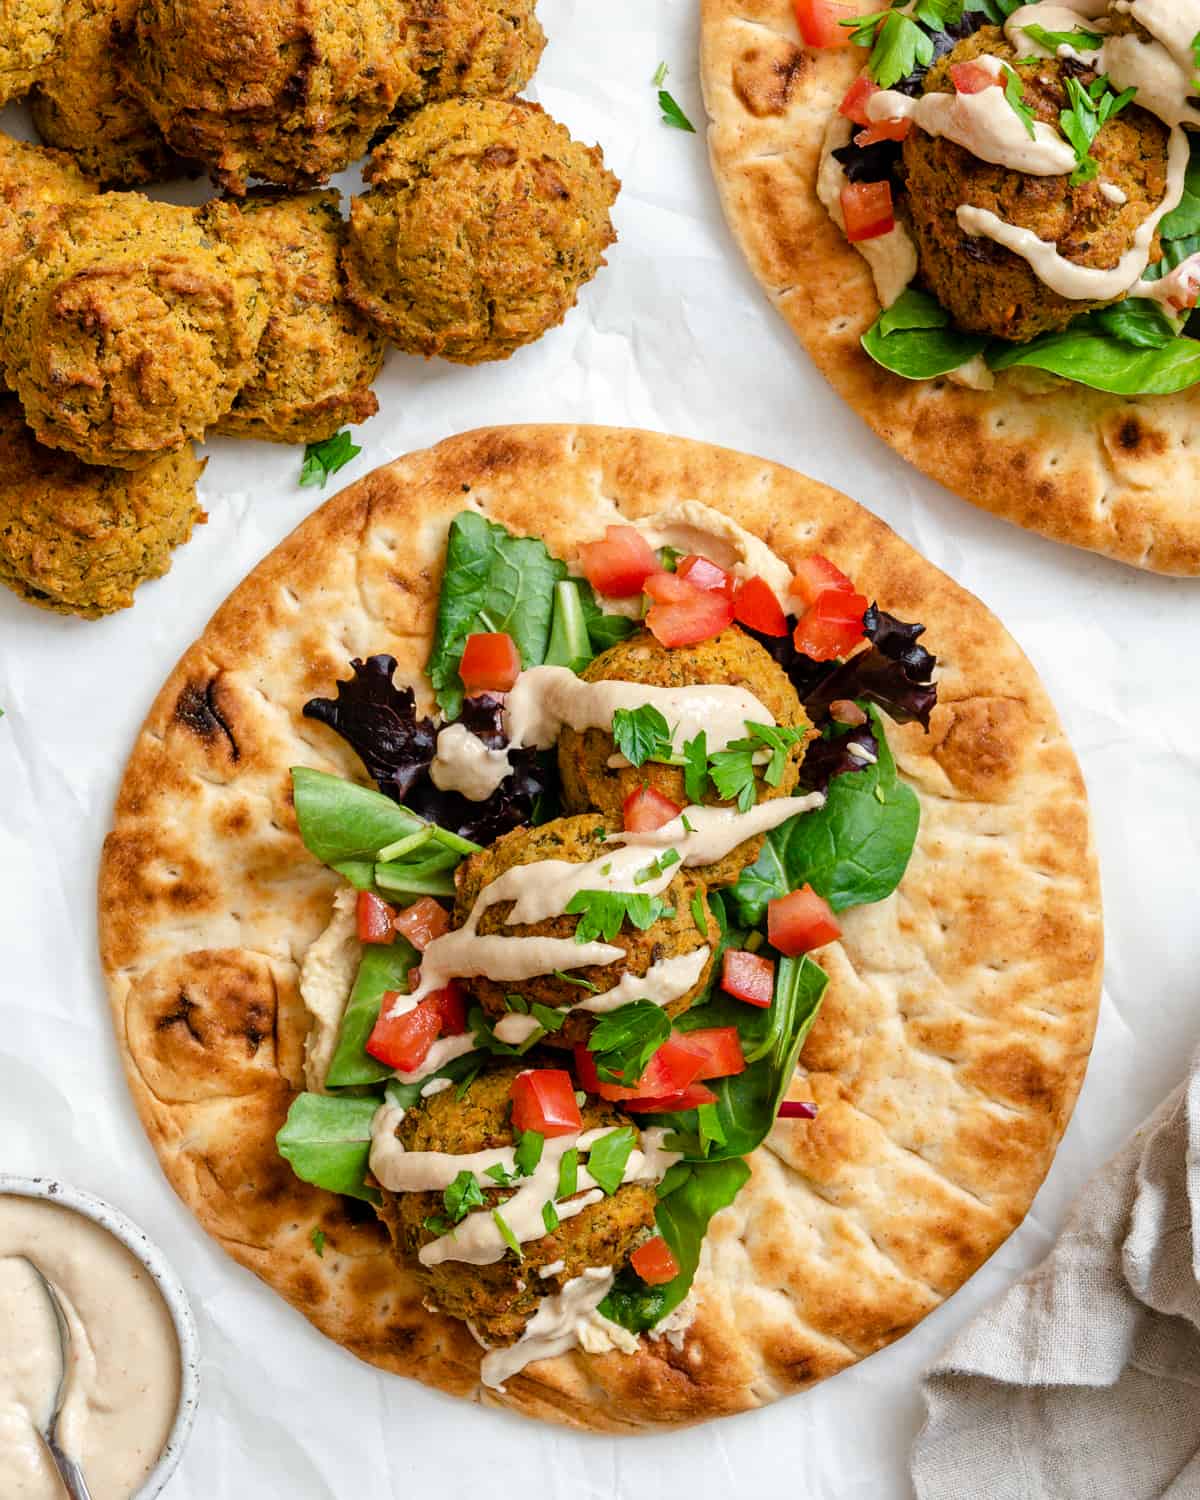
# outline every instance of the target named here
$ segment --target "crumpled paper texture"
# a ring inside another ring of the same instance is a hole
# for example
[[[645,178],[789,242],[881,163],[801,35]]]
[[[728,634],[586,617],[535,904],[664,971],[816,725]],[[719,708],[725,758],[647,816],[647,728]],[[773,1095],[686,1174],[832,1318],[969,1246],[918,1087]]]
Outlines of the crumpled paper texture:
[[[164,1247],[192,1294],[204,1351],[202,1408],[191,1445],[166,1499],[390,1500],[426,1492],[551,1500],[716,1500],[781,1482],[796,1500],[898,1500],[911,1495],[907,1453],[922,1416],[917,1375],[969,1316],[1047,1252],[1071,1196],[1181,1076],[1199,1035],[1200,699],[1191,637],[1200,621],[1200,584],[1154,579],[1016,531],[966,505],[907,467],[828,389],[747,273],[721,217],[702,138],[661,126],[651,75],[665,59],[674,96],[701,128],[696,0],[540,0],[550,44],[531,93],[585,141],[599,140],[625,187],[616,212],[621,241],[564,326],[503,365],[467,369],[391,355],[378,389],[383,411],[354,435],[365,449],[328,492],[395,456],[475,425],[538,420],[613,423],[665,430],[765,455],[840,487],[868,506],[997,612],[1040,669],[1082,759],[1093,799],[1107,895],[1109,962],[1100,1033],[1080,1105],[1051,1174],[1024,1226],[959,1295],[901,1343],[810,1393],[756,1413],[680,1434],[621,1441],[580,1437],[465,1406],[356,1363],[215,1248],[169,1191],[136,1121],[116,1060],[95,952],[94,875],[123,761],[158,685],[225,595],[322,497],[297,485],[298,450],[216,440],[202,485],[210,520],[130,612],[96,623],[53,617],[0,595],[0,1166],[10,1171],[58,1175],[123,1207]],[[27,115],[10,108],[0,126],[28,136]],[[204,185],[188,184],[170,194],[195,201]]]

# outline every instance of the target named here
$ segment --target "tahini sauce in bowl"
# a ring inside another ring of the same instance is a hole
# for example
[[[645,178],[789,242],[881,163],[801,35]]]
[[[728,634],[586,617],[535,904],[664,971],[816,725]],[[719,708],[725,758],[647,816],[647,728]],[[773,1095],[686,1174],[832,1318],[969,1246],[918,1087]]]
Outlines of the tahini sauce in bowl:
[[[0,1178],[0,1495],[6,1500],[63,1500],[64,1490],[38,1434],[52,1411],[60,1365],[57,1330],[51,1307],[27,1261],[34,1261],[57,1291],[72,1332],[59,1442],[81,1464],[94,1500],[123,1500],[155,1494],[173,1467],[188,1427],[195,1398],[194,1375],[182,1356],[181,1330],[191,1337],[191,1318],[173,1279],[164,1282],[178,1307],[170,1309],[156,1277],[169,1275],[163,1266],[152,1273],[141,1252],[157,1255],[132,1224],[98,1200],[43,1182],[12,1186]]]

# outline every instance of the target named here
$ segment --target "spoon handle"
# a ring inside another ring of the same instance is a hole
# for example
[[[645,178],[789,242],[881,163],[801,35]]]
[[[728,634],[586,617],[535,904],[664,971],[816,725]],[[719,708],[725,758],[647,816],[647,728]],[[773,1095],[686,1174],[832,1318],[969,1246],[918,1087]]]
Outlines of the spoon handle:
[[[53,1434],[43,1436],[43,1440],[66,1490],[71,1500],[92,1500],[91,1495],[82,1470],[75,1460],[62,1450]]]

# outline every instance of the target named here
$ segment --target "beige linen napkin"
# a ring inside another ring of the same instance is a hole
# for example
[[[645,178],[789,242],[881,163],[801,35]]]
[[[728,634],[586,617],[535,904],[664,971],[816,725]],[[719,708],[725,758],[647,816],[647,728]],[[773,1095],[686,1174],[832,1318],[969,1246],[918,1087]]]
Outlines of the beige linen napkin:
[[[926,1376],[927,1421],[913,1449],[913,1479],[918,1500],[1197,1500],[1200,1495],[1200,1055],[1188,1078],[1083,1191],[1053,1252],[960,1335]]]

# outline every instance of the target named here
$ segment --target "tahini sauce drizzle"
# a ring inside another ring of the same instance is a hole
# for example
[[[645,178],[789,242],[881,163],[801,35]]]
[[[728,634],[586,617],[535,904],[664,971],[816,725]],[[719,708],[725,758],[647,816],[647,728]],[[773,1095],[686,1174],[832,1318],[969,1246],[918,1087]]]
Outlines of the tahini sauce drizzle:
[[[543,1298],[518,1341],[512,1345],[488,1351],[481,1363],[481,1381],[490,1388],[504,1390],[503,1382],[535,1361],[555,1357],[585,1342],[589,1328],[598,1317],[597,1309],[611,1289],[615,1278],[611,1268],[588,1268],[578,1277],[567,1282],[560,1292]]]
[[[58,1337],[50,1305],[23,1258],[33,1259],[58,1290],[72,1330],[72,1360],[59,1436],[66,1451],[82,1465],[94,1500],[128,1500],[158,1459],[170,1431],[180,1394],[180,1353],[171,1317],[148,1271],[117,1239],[95,1222],[63,1206],[40,1199],[0,1193],[0,1494],[7,1500],[62,1500],[63,1489],[32,1427],[48,1418],[60,1367]]]

